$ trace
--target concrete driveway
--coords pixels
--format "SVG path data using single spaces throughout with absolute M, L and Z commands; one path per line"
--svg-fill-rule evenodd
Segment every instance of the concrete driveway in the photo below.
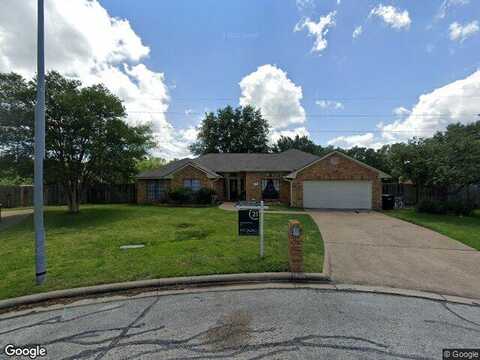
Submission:
M 330 274 L 334 282 L 395 287 L 399 288 L 423 290 L 467 297 L 480 298 L 480 252 L 438 233 L 416 225 L 375 212 L 308 211 L 318 225 L 325 243 Z

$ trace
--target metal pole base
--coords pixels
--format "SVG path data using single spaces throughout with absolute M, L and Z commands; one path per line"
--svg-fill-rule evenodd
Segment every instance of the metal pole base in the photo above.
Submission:
M 41 274 L 36 274 L 36 285 L 42 285 L 46 280 L 46 272 Z

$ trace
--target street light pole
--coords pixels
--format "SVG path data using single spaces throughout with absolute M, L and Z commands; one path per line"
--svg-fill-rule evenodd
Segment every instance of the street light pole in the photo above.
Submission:
M 45 153 L 45 70 L 44 37 L 44 0 L 38 0 L 37 47 L 37 88 L 35 114 L 35 137 L 34 174 L 34 215 L 35 237 L 36 273 L 36 282 L 39 286 L 44 283 L 46 276 L 45 243 L 43 197 L 43 164 Z

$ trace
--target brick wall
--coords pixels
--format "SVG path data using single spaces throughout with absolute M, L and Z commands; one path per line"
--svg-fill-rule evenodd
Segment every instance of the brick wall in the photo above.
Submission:
M 225 179 L 219 179 L 213 182 L 213 187 L 216 193 L 218 201 L 224 201 L 225 197 L 224 180 Z
M 381 202 L 382 186 L 379 174 L 375 171 L 343 156 L 337 154 L 333 154 L 298 173 L 292 184 L 292 191 L 293 195 L 292 204 L 295 207 L 303 207 L 303 181 L 313 180 L 368 180 L 372 181 L 372 209 L 381 209 Z
M 144 204 L 148 202 L 147 197 L 147 184 L 148 180 L 137 180 L 136 185 L 136 191 L 137 203 L 140 204 Z
M 214 189 L 213 182 L 212 180 L 208 178 L 204 172 L 190 165 L 188 165 L 173 174 L 171 182 L 172 189 L 178 188 L 184 186 L 184 179 L 196 179 L 200 180 L 201 186 L 207 188 Z
M 148 199 L 147 187 L 149 182 L 157 181 L 155 180 L 137 180 L 136 185 L 136 195 L 137 203 L 140 204 L 144 204 L 151 203 L 154 202 Z M 171 185 L 170 180 L 166 179 L 164 180 L 159 180 L 163 182 L 164 182 L 165 193 L 162 195 L 166 197 Z
M 278 173 L 256 172 L 248 172 L 245 177 L 246 199 L 248 201 L 258 201 L 262 200 L 261 183 L 262 179 L 279 179 L 280 188 L 279 201 L 288 204 L 290 200 L 290 186 L 289 182 L 282 180 L 286 173 Z

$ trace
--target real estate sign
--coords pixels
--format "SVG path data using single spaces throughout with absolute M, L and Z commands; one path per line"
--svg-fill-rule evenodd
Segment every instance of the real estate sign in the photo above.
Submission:
M 238 217 L 238 223 L 239 235 L 250 236 L 258 236 L 260 233 L 260 210 L 256 209 L 243 209 L 238 211 L 239 216 Z

